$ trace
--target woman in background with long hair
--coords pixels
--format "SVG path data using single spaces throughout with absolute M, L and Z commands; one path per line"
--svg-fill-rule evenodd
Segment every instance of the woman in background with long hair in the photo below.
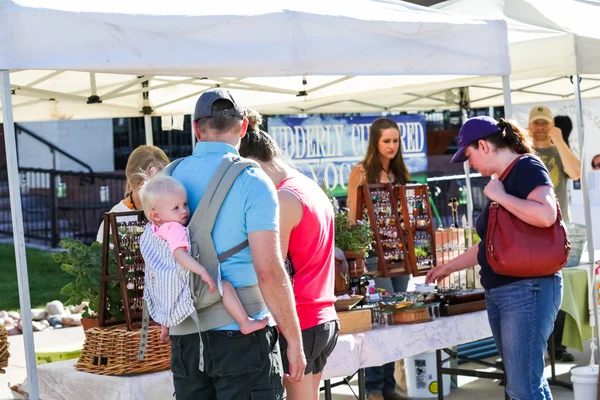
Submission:
M 355 223 L 356 212 L 363 212 L 357 209 L 357 189 L 364 184 L 389 183 L 404 185 L 410 181 L 410 175 L 402 157 L 400 131 L 396 122 L 388 118 L 379 118 L 373 122 L 370 128 L 368 146 L 364 160 L 356 165 L 352 170 L 349 179 L 347 205 L 349 209 L 349 219 Z M 398 400 L 402 398 L 395 390 L 396 384 L 394 377 L 395 362 L 378 367 L 366 368 L 366 380 L 365 384 L 368 400 Z M 401 276 L 392 278 L 376 278 L 376 287 L 386 289 L 389 293 L 406 292 L 410 276 Z M 377 257 L 369 257 L 366 265 L 377 267 Z

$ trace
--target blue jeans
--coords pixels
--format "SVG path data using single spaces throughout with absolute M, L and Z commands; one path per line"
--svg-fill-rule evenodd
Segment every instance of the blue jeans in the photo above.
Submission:
M 544 375 L 544 355 L 547 348 L 547 341 L 553 329 L 555 320 L 562 300 L 562 275 L 550 277 L 527 279 L 515 282 L 485 291 L 486 302 L 489 321 L 495 342 L 503 361 L 506 373 L 506 391 L 514 400 L 535 400 L 540 399 L 551 400 L 552 396 L 548 383 Z
M 367 393 L 378 392 L 387 393 L 395 391 L 396 382 L 394 378 L 395 364 L 396 363 L 392 362 L 382 366 L 366 368 L 365 373 L 365 388 Z M 400 277 L 386 278 L 376 278 L 376 287 L 386 289 L 389 293 L 400 292 L 406 292 L 410 276 L 398 276 Z

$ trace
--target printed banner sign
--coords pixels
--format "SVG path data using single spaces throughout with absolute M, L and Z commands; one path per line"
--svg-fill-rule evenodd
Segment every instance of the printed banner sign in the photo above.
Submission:
M 353 166 L 364 158 L 368 143 L 370 126 L 377 117 L 333 117 L 314 116 L 307 118 L 268 118 L 268 132 L 272 136 L 295 167 L 320 184 L 324 185 L 338 197 L 346 194 L 349 175 Z M 402 149 L 404 160 L 411 174 L 427 171 L 426 136 L 424 116 L 412 114 L 389 117 L 398 123 L 402 141 Z

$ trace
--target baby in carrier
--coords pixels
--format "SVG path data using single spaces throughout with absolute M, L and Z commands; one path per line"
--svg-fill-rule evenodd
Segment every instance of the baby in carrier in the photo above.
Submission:
M 169 333 L 168 327 L 177 325 L 194 311 L 189 286 L 189 272 L 197 274 L 210 288 L 210 292 L 214 294 L 215 286 L 219 289 L 225 309 L 238 324 L 242 333 L 246 334 L 265 328 L 269 318 L 258 320 L 249 318 L 230 282 L 220 279 L 215 283 L 206 269 L 191 256 L 189 232 L 185 225 L 190 215 L 185 187 L 171 176 L 159 175 L 148 180 L 140 191 L 140 198 L 145 215 L 150 223 L 147 229 L 151 229 L 152 235 L 167 244 L 161 243 L 166 251 L 157 251 L 150 255 L 144 255 L 147 273 L 150 272 L 150 276 L 146 276 L 145 296 L 151 318 L 161 324 L 161 340 L 167 340 Z

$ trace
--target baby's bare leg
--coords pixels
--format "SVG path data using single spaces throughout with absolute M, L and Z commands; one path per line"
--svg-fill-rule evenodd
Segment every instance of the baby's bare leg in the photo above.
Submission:
M 268 318 L 264 318 L 261 320 L 256 320 L 249 317 L 246 312 L 241 303 L 233 286 L 228 281 L 222 280 L 223 294 L 222 293 L 223 303 L 229 313 L 236 321 L 240 326 L 240 330 L 244 335 L 264 328 L 268 322 Z

